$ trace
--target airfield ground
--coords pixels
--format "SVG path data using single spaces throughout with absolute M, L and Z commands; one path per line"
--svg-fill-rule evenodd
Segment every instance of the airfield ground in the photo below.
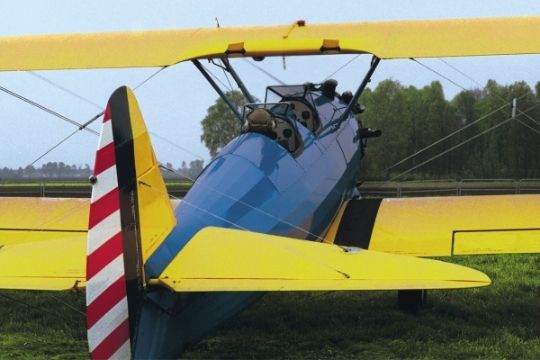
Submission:
M 396 292 L 324 292 L 272 293 L 219 329 L 184 355 L 185 358 L 205 359 L 210 358 L 322 358 L 326 359 L 341 358 L 388 359 L 406 358 L 421 359 L 457 359 L 474 358 L 497 359 L 540 359 L 540 255 L 509 255 L 505 256 L 481 256 L 448 259 L 455 262 L 480 269 L 492 278 L 493 286 L 477 289 L 429 292 L 429 306 L 416 315 L 403 313 L 396 309 Z M 87 354 L 84 311 L 84 293 L 23 292 L 0 291 L 0 358 L 77 359 L 87 359 Z
M 540 179 L 530 179 L 514 180 L 510 179 L 458 180 L 450 179 L 446 180 L 406 181 L 399 182 L 377 181 L 367 181 L 360 184 L 359 191 L 367 196 L 384 197 L 423 196 L 433 196 L 501 194 L 528 194 L 535 193 L 540 194 Z M 90 197 L 91 187 L 87 180 L 70 181 L 10 181 L 0 182 L 0 196 L 75 197 Z M 191 186 L 191 182 L 173 181 L 167 181 L 168 192 L 174 197 L 183 197 Z
M 540 255 L 507 255 L 460 257 L 442 259 L 482 270 L 491 277 L 493 285 L 477 289 L 429 292 L 428 307 L 417 314 L 407 314 L 396 309 L 396 292 L 325 292 L 269 293 L 259 302 L 220 328 L 185 354 L 184 358 L 322 358 L 326 359 L 343 358 L 385 359 L 403 358 L 424 359 L 453 359 L 474 358 L 497 359 L 540 359 Z M 0 359 L 88 359 L 85 324 L 84 293 L 0 291 Z

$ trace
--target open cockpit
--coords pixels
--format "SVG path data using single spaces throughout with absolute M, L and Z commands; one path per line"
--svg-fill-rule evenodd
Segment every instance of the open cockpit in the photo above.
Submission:
M 295 156 L 301 153 L 303 148 L 303 139 L 298 127 L 302 126 L 316 137 L 323 130 L 323 123 L 317 109 L 317 102 L 324 92 L 320 92 L 326 83 L 317 86 L 310 83 L 301 85 L 280 85 L 267 87 L 265 102 L 248 104 L 244 107 L 243 118 L 243 131 L 260 133 L 273 139 Z M 334 100 L 334 92 L 328 102 Z M 332 91 L 336 90 L 334 85 Z
M 289 151 L 294 156 L 300 154 L 303 148 L 303 140 L 298 129 L 298 123 L 295 119 L 291 104 L 287 102 L 282 102 L 278 103 L 261 103 L 249 104 L 244 107 L 244 123 L 243 132 L 256 132 L 267 136 L 273 139 L 279 144 Z

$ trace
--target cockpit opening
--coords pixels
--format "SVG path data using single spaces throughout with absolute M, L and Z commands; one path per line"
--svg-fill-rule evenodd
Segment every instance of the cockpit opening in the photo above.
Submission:
M 267 87 L 266 97 L 265 101 L 285 102 L 290 104 L 291 108 L 296 119 L 299 123 L 313 133 L 318 134 L 322 127 L 321 121 L 315 106 L 313 97 L 312 96 L 312 91 L 315 90 L 315 85 L 309 83 L 301 85 L 280 85 Z
M 299 155 L 303 149 L 303 142 L 297 127 L 297 122 L 291 118 L 294 116 L 290 103 L 283 102 L 271 104 L 247 104 L 244 108 L 244 123 L 243 132 L 254 132 L 262 134 L 269 137 L 285 148 L 294 156 Z
M 296 118 L 300 123 L 314 134 L 318 133 L 321 127 L 321 123 L 317 113 L 310 104 L 306 102 L 303 98 L 284 98 L 281 102 L 288 102 Z

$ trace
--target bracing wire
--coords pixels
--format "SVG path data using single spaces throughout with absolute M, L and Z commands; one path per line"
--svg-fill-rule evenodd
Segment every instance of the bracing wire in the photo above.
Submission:
M 485 115 L 457 130 L 449 134 L 412 154 L 397 162 L 386 169 L 386 171 L 390 170 L 403 163 L 435 146 L 479 122 L 486 119 L 512 103 L 507 101 L 507 100 L 500 97 L 498 98 L 505 102 L 505 104 Z M 424 64 L 416 59 L 411 58 L 411 60 L 453 84 L 463 90 L 467 90 L 465 87 L 439 72 Z M 478 82 L 458 69 L 452 66 L 447 62 L 442 59 L 438 59 L 453 69 L 480 86 L 479 82 Z M 526 112 L 519 110 L 521 114 L 525 115 L 536 123 Z M 530 129 L 536 132 L 538 132 L 530 126 L 526 126 Z M 523 94 L 517 100 L 523 98 L 527 94 Z M 404 173 L 400 173 L 397 177 L 404 175 Z M 522 125 L 526 125 L 521 121 Z M 448 151 L 443 152 L 447 153 Z
M 520 125 L 521 123 L 521 125 L 526 127 L 532 131 L 540 135 L 540 131 L 534 128 L 522 121 L 518 119 L 519 120 L 517 120 Z
M 434 69 L 430 67 L 425 64 L 414 58 L 409 58 L 414 62 L 415 62 L 426 69 L 434 73 L 440 77 L 446 80 L 456 86 L 465 91 L 467 91 L 467 88 L 464 87 L 458 83 L 446 76 Z
M 217 194 L 228 198 L 260 213 L 295 229 L 305 234 L 316 238 L 321 241 L 323 240 L 321 237 L 303 228 L 289 222 L 281 218 L 256 207 L 210 186 L 202 185 Z M 164 137 L 155 133 L 151 133 L 151 135 L 159 139 L 180 150 L 184 151 L 201 160 L 205 160 L 203 157 L 187 149 Z M 78 131 L 78 128 L 75 132 L 71 133 L 66 137 L 64 138 L 52 148 L 31 163 L 30 165 L 34 164 L 49 153 L 66 141 Z M 173 169 L 170 169 L 160 164 L 161 168 L 182 176 L 195 183 L 195 179 L 193 179 L 188 176 L 179 173 Z M 145 84 L 148 80 L 152 78 L 165 68 L 164 66 L 151 75 L 137 86 L 134 90 Z M 103 114 L 102 112 L 83 125 L 87 125 L 94 120 Z M 69 209 L 70 214 L 74 209 Z M 81 96 L 76 93 L 77 97 L 81 97 Z M 41 226 L 47 225 L 46 223 Z M 71 93 L 71 91 L 67 93 Z
M 21 305 L 27 307 L 31 309 L 36 309 L 37 307 L 28 303 L 25 301 L 3 294 L 0 293 L 0 297 L 12 302 L 18 305 Z M 54 312 L 46 308 L 43 307 L 39 310 L 53 316 L 57 318 L 61 318 L 62 319 L 67 323 L 68 323 L 73 319 L 70 319 L 64 316 L 60 313 L 58 312 Z M 78 314 L 79 313 L 83 313 L 81 311 L 77 309 Z M 72 305 L 69 307 L 73 309 Z
M 487 133 L 507 123 L 513 119 L 509 118 L 485 130 L 480 133 L 475 135 L 460 143 L 447 149 L 428 159 L 406 170 L 391 178 L 390 181 L 394 181 L 414 170 L 415 170 L 446 154 Z
M 232 85 L 225 69 L 225 64 L 224 66 L 223 61 L 220 62 L 222 62 L 222 66 L 220 66 L 221 69 L 226 79 L 230 89 L 231 89 L 231 93 L 234 89 L 234 87 Z
M 392 169 L 400 165 L 414 157 L 426 151 L 444 141 L 457 134 L 478 123 L 483 120 L 488 118 L 497 112 L 510 104 L 511 103 L 507 103 L 485 115 L 471 122 L 457 130 L 449 134 L 427 146 L 421 149 L 399 161 L 392 165 L 386 169 L 387 171 Z
M 305 234 L 312 236 L 321 241 L 323 241 L 323 238 L 313 233 L 308 230 L 284 220 L 284 219 L 270 213 L 243 201 L 242 200 L 230 195 L 219 190 L 214 187 L 203 184 L 199 184 L 199 185 L 219 195 L 227 198 L 262 214 L 270 218 L 288 226 Z M 161 166 L 164 169 L 168 171 L 184 177 L 193 182 L 196 180 L 184 174 L 179 173 L 175 170 L 167 167 Z
M 327 80 L 342 70 L 353 62 L 360 57 L 361 54 L 359 54 L 350 59 L 344 64 L 338 68 L 324 79 L 325 80 Z
M 418 168 L 423 166 L 438 158 L 468 143 L 475 139 L 476 139 L 485 134 L 492 131 L 509 122 L 515 118 L 511 117 L 503 121 L 463 141 L 424 161 L 406 170 L 391 178 L 390 181 L 394 181 L 403 176 Z M 524 111 L 527 112 L 540 105 L 540 104 L 536 104 Z
M 301 252 L 295 249 L 292 249 L 286 245 L 280 244 L 273 242 L 268 242 L 276 248 L 286 251 L 294 255 L 299 257 L 308 259 L 320 267 L 340 274 L 340 276 L 349 277 L 349 275 L 325 263 L 313 258 L 307 254 Z M 221 221 L 223 221 L 241 230 L 250 231 L 250 230 L 234 222 L 224 218 L 207 210 L 196 205 L 184 199 L 180 199 L 160 190 L 155 188 L 151 186 L 150 189 L 162 195 L 166 195 L 173 199 L 182 201 L 182 204 L 185 204 L 193 208 L 209 215 Z M 258 208 L 252 207 L 254 210 L 258 210 Z
M 233 89 L 229 81 L 229 86 L 228 86 L 216 75 L 211 72 L 208 68 L 201 64 L 201 65 L 206 72 L 207 72 L 217 81 L 225 88 L 231 92 L 233 91 Z
M 27 167 L 32 166 L 50 153 L 63 144 L 73 136 L 80 130 L 78 129 L 69 134 L 54 145 L 31 162 L 27 165 Z
M 82 315 L 85 319 L 86 317 L 86 313 L 77 308 L 65 301 L 58 297 L 53 295 L 52 293 L 48 293 L 49 297 L 50 297 L 56 301 L 69 308 L 76 312 L 77 314 Z
M 98 132 L 92 129 L 82 126 L 84 125 L 59 113 L 32 100 L 21 95 L 2 86 L 0 86 L 0 91 L 1 91 L 31 105 L 64 121 L 76 126 L 81 130 L 85 130 L 98 136 Z
M 28 71 L 27 73 L 39 79 L 60 90 L 79 99 L 96 108 L 99 110 L 102 110 L 102 106 L 101 106 L 85 97 L 81 96 L 78 94 L 70 90 L 59 84 L 54 82 L 48 78 L 44 76 L 43 75 L 33 71 Z
M 133 91 L 135 91 L 144 85 L 149 81 L 159 74 L 161 72 L 170 66 L 168 65 L 167 65 L 160 68 L 153 73 L 133 88 Z
M 286 83 L 272 74 L 270 72 L 259 66 L 253 62 L 245 58 L 243 58 L 243 60 L 256 69 L 275 81 L 281 85 L 287 85 Z
M 482 87 L 482 84 L 465 73 L 456 67 L 452 65 L 448 62 L 441 58 L 438 58 L 438 61 L 439 60 L 458 73 L 468 79 L 472 82 L 476 84 L 478 86 Z
M 204 161 L 204 158 L 201 156 L 184 147 L 183 147 L 168 139 L 154 132 L 150 132 L 150 135 L 157 138 L 162 141 L 173 147 L 185 152 L 199 159 Z
M 455 71 L 468 79 L 472 82 L 481 87 L 483 85 L 482 84 L 453 65 L 441 58 L 437 58 L 439 60 Z M 517 107 L 517 111 L 522 115 L 526 117 L 534 123 L 540 127 L 540 123 L 528 114 L 525 113 L 518 108 Z M 497 98 L 503 102 L 507 102 L 508 101 L 501 96 L 497 94 L 494 94 Z M 538 132 L 538 131 L 531 127 L 528 127 L 532 130 Z
M 31 162 L 28 166 L 32 166 L 50 153 L 71 138 L 81 130 L 85 129 L 90 130 L 94 135 L 99 135 L 98 132 L 88 128 L 88 126 L 101 117 L 104 113 L 103 108 L 98 106 L 102 111 L 95 115 L 93 117 L 83 124 L 76 123 L 79 127 L 78 129 L 72 132 L 55 144 L 50 148 Z M 163 66 L 153 73 L 146 78 L 133 88 L 133 91 L 135 91 L 141 87 L 157 75 L 169 66 Z M 85 101 L 93 104 L 92 101 L 70 90 L 64 88 L 67 93 Z M 63 88 L 59 85 L 55 83 L 48 79 L 43 78 L 43 80 L 47 82 L 56 87 Z

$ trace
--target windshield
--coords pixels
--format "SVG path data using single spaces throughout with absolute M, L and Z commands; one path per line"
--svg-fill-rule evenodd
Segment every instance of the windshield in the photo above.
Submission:
M 246 104 L 243 109 L 243 121 L 246 122 L 246 116 L 252 111 L 256 109 L 262 108 L 267 110 L 271 112 L 275 116 L 280 116 L 288 119 L 291 113 L 291 108 L 289 103 L 285 102 L 280 102 L 278 103 L 254 103 Z

